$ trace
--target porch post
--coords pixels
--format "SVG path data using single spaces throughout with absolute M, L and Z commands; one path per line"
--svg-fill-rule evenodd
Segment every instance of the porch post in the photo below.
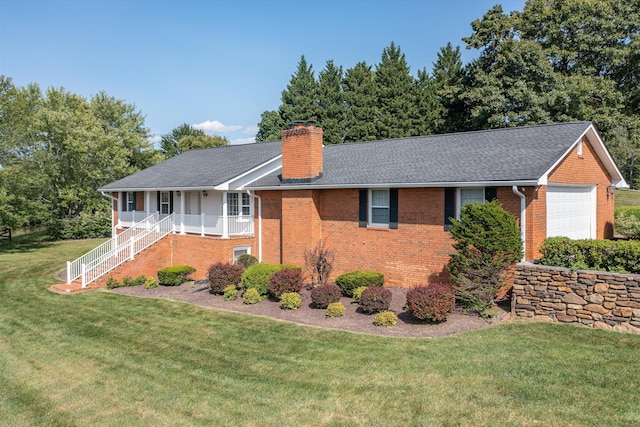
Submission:
M 228 194 L 225 190 L 225 192 L 223 192 L 223 200 L 222 213 L 223 221 L 222 225 L 223 227 L 222 238 L 228 238 L 228 213 L 227 209 L 228 197 L 227 198 Z
M 185 214 L 185 204 L 186 194 L 183 190 L 180 195 L 180 234 L 184 235 L 185 234 L 185 228 L 184 224 L 185 220 L 184 216 Z
M 119 192 L 118 194 L 117 201 L 118 221 L 118 222 L 116 225 L 117 228 L 122 228 L 121 222 L 122 212 L 122 192 Z
M 151 205 L 151 198 L 150 191 L 145 191 L 145 199 L 144 204 L 145 202 L 145 207 L 146 217 L 150 216 L 152 214 Z
M 67 261 L 67 267 L 66 272 L 67 284 L 71 284 L 71 262 L 69 261 Z
M 204 237 L 205 235 L 205 214 L 203 213 L 201 213 L 201 236 Z

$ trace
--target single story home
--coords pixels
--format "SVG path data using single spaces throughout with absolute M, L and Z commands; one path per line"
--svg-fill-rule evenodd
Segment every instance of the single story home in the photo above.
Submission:
M 593 124 L 584 121 L 323 146 L 322 129 L 309 122 L 297 122 L 276 141 L 189 151 L 98 189 L 113 201 L 114 239 L 130 230 L 152 230 L 156 238 L 151 244 L 139 245 L 133 234 L 110 244 L 110 250 L 127 246 L 125 258 L 116 269 L 93 276 L 155 275 L 156 270 L 171 265 L 187 264 L 197 268 L 196 277 L 205 277 L 207 267 L 216 261 L 232 262 L 246 252 L 265 262 L 304 265 L 304 254 L 322 240 L 335 255 L 333 276 L 356 269 L 369 269 L 384 273 L 387 285 L 405 286 L 447 279 L 446 268 L 453 245 L 448 230 L 451 218 L 458 216 L 462 205 L 496 199 L 517 218 L 521 226 L 526 260 L 540 257 L 539 246 L 549 236 L 601 239 L 613 237 L 615 188 L 628 187 Z M 86 274 L 95 267 L 86 258 L 82 271 Z

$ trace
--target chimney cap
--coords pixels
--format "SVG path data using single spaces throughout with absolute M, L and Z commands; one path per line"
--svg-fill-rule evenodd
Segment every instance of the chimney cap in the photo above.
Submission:
M 290 124 L 291 128 L 300 127 L 314 126 L 318 122 L 315 120 L 295 120 Z

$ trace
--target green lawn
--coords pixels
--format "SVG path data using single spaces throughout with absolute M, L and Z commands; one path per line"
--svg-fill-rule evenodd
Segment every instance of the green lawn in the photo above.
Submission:
M 640 190 L 617 190 L 615 193 L 615 208 L 626 206 L 640 206 Z
M 57 295 L 47 290 L 63 263 L 96 245 L 96 241 L 70 242 L 41 245 L 18 239 L 12 244 L 0 243 L 0 426 L 132 426 L 305 426 L 352 426 L 556 425 L 569 426 L 592 425 L 623 426 L 640 425 L 640 336 L 556 324 L 513 323 L 439 339 L 393 339 L 317 329 L 233 313 L 217 311 L 164 300 L 149 300 L 96 291 L 74 295 Z

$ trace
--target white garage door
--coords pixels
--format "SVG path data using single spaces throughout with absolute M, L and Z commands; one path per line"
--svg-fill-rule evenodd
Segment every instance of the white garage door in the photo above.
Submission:
M 547 237 L 564 236 L 574 239 L 582 239 L 595 238 L 596 215 L 595 208 L 595 187 L 567 187 L 549 186 L 547 189 Z

